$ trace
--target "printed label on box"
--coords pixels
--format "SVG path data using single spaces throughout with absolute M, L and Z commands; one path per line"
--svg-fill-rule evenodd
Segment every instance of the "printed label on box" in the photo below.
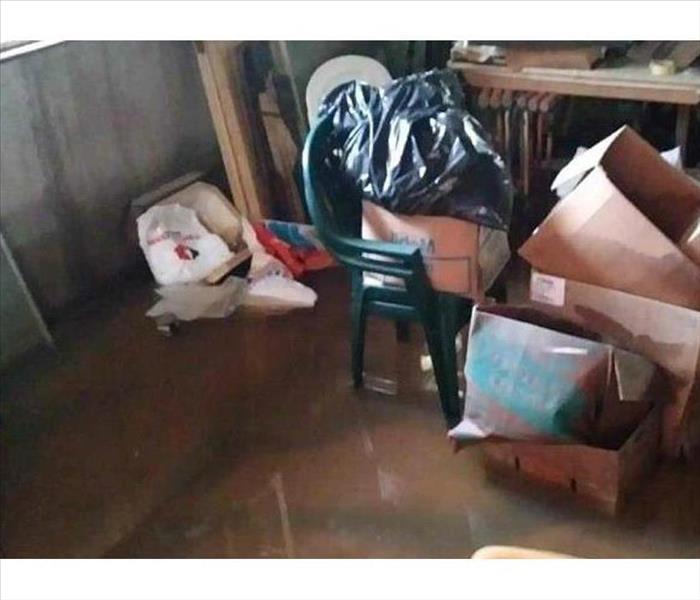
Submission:
M 555 306 L 563 306 L 565 302 L 565 279 L 553 276 L 541 274 L 533 271 L 531 275 L 530 292 L 530 299 L 533 301 L 547 304 Z

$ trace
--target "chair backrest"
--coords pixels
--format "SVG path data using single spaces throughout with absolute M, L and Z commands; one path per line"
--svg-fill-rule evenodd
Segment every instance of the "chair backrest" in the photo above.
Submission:
M 330 145 L 332 129 L 332 121 L 327 118 L 318 122 L 309 134 L 304 148 L 303 163 L 305 190 L 305 197 L 307 208 L 321 240 L 326 246 L 333 249 L 339 236 L 360 237 L 361 209 L 361 204 L 359 200 L 354 201 L 348 198 L 330 197 L 328 187 L 329 181 L 326 171 L 326 159 L 330 151 Z
M 321 242 L 343 264 L 351 268 L 385 274 L 410 280 L 423 288 L 428 286 L 420 248 L 407 244 L 361 239 L 361 202 L 359 198 L 340 197 L 341 191 L 328 189 L 331 179 L 325 171 L 327 158 L 331 149 L 332 120 L 327 117 L 320 120 L 308 135 L 305 143 L 302 161 L 303 167 L 306 205 Z
M 358 80 L 377 87 L 382 87 L 392 80 L 390 73 L 381 63 L 370 57 L 355 55 L 344 55 L 329 60 L 320 65 L 314 72 L 308 82 L 305 96 L 309 123 L 312 127 L 317 120 L 318 109 L 324 97 L 337 86 L 354 80 Z

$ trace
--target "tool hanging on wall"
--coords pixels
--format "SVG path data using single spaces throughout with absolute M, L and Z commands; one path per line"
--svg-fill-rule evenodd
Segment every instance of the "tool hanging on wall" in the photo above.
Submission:
M 496 147 L 516 177 L 516 186 L 527 196 L 531 191 L 535 172 L 551 169 L 554 140 L 554 112 L 560 102 L 561 96 L 549 93 L 512 91 L 495 88 L 481 88 L 476 98 L 476 103 L 490 127 Z

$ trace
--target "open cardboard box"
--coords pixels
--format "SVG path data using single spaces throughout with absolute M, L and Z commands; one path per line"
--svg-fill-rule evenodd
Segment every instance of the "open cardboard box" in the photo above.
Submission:
M 435 289 L 469 297 L 476 300 L 483 300 L 486 292 L 491 286 L 510 258 L 507 233 L 451 217 L 398 215 L 367 201 L 363 201 L 362 237 L 366 239 L 411 244 L 420 247 L 429 279 Z M 401 285 L 401 280 L 393 277 L 376 274 L 367 274 L 368 283 L 383 285 Z
M 689 457 L 700 445 L 700 432 L 689 424 L 694 405 L 700 404 L 700 385 L 697 378 L 700 368 L 700 312 L 686 308 L 618 291 L 532 271 L 530 286 L 530 301 L 540 310 L 583 326 L 626 349 L 641 354 L 661 367 L 668 374 L 669 394 L 668 403 L 663 407 L 662 422 L 662 447 L 665 457 L 676 458 L 682 453 Z
M 465 368 L 466 392 L 464 419 L 448 433 L 459 445 L 491 438 L 540 442 L 558 444 L 579 441 L 599 447 L 616 448 L 629 437 L 657 399 L 655 395 L 656 366 L 643 356 L 613 346 L 581 327 L 529 306 L 499 305 L 477 306 L 472 310 Z
M 517 442 L 486 443 L 483 448 L 483 455 L 486 466 L 497 473 L 537 483 L 555 489 L 611 515 L 618 514 L 625 506 L 633 493 L 639 489 L 657 464 L 657 452 L 659 444 L 659 407 L 653 407 L 625 443 L 618 449 L 606 449 L 580 444 L 558 445 Z
M 576 324 L 532 307 L 494 305 L 474 308 L 471 324 L 466 368 L 467 393 L 465 416 L 473 413 L 469 403 L 475 394 L 487 395 L 486 405 L 530 404 L 526 420 L 538 424 L 545 422 L 537 412 L 545 406 L 547 398 L 585 394 L 589 399 L 584 421 L 588 442 L 555 443 L 551 440 L 506 441 L 502 440 L 483 443 L 483 453 L 487 466 L 494 470 L 565 491 L 612 514 L 616 514 L 656 464 L 659 441 L 660 405 L 665 398 L 664 380 L 655 376 L 655 366 L 645 358 L 610 345 Z M 531 436 L 533 428 L 511 420 L 507 427 L 520 426 L 523 437 Z
M 698 241 L 695 229 L 700 209 L 700 187 L 690 178 L 664 161 L 658 152 L 629 127 L 625 126 L 572 160 L 555 178 L 552 187 L 557 188 L 585 175 L 572 191 L 555 206 L 548 216 L 519 250 L 520 255 L 539 271 L 570 279 L 694 309 L 700 309 L 700 268 L 695 251 Z

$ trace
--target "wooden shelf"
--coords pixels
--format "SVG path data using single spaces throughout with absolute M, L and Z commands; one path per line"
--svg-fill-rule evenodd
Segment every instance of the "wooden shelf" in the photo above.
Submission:
M 582 96 L 624 100 L 658 102 L 687 105 L 697 105 L 700 101 L 700 68 L 692 67 L 680 73 L 664 76 L 654 76 L 649 71 L 648 66 L 626 62 L 613 64 L 590 70 L 581 70 L 526 68 L 521 71 L 514 71 L 503 66 L 485 65 L 456 61 L 449 61 L 447 66 L 459 72 L 470 85 L 480 88 L 496 88 L 510 90 L 544 92 L 573 96 Z

